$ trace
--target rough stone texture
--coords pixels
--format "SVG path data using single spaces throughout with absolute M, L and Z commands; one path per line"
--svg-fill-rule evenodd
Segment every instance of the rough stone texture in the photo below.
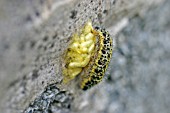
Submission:
M 24 111 L 24 113 L 52 113 L 54 112 L 61 113 L 65 112 L 68 113 L 70 109 L 72 101 L 73 101 L 73 96 L 69 93 L 66 91 L 62 91 L 58 88 L 57 88 L 56 84 L 51 84 L 46 87 L 44 92 L 39 96 L 31 103 L 30 104 Z
M 169 68 L 170 64 L 170 30 L 170 0 L 164 0 L 108 0 L 104 1 L 100 0 L 27 0 L 15 0 L 11 1 L 7 0 L 1 0 L 0 3 L 0 87 L 0 112 L 5 113 L 17 113 L 26 110 L 39 99 L 41 102 L 41 98 L 45 91 L 53 84 L 57 87 L 60 95 L 63 91 L 67 94 L 62 98 L 74 98 L 74 100 L 63 101 L 67 104 L 71 103 L 70 107 L 56 107 L 54 111 L 75 113 L 154 113 L 158 112 L 165 113 L 169 113 L 170 97 L 169 99 L 170 89 L 170 72 Z M 73 83 L 69 86 L 61 84 L 62 78 L 60 64 L 63 50 L 67 47 L 71 34 L 79 30 L 90 18 L 95 26 L 99 25 L 104 26 L 108 29 L 113 37 L 117 39 L 117 48 L 114 52 L 113 57 L 105 78 L 100 84 L 85 92 L 83 92 L 79 89 Z M 57 101 L 57 106 L 63 104 L 59 97 Z

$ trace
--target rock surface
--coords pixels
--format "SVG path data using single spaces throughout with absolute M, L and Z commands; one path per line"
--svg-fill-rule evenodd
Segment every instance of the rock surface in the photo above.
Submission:
M 170 11 L 170 0 L 137 0 L 109 0 L 105 1 L 99 0 L 36 0 L 29 0 L 25 1 L 21 0 L 15 0 L 11 1 L 5 0 L 1 0 L 0 3 L 0 87 L 0 112 L 5 113 L 10 113 L 27 112 L 31 109 L 38 110 L 31 112 L 42 112 L 47 113 L 49 112 L 72 113 L 154 113 L 158 112 L 165 113 L 169 113 L 170 97 L 169 99 L 170 89 L 170 68 L 169 70 L 170 62 Z M 104 26 L 116 40 L 117 47 L 113 53 L 113 57 L 105 78 L 100 84 L 85 92 L 83 92 L 73 83 L 69 86 L 61 84 L 62 77 L 61 72 L 61 59 L 63 51 L 67 46 L 71 35 L 79 30 L 89 19 L 92 20 L 94 26 Z M 46 106 L 48 102 L 50 106 Z

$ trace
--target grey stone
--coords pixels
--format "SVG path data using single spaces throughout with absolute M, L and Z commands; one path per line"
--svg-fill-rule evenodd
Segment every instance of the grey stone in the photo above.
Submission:
M 109 0 L 105 1 L 99 0 L 36 0 L 15 0 L 11 1 L 5 0 L 1 0 L 0 3 L 0 86 L 0 112 L 5 113 L 16 113 L 20 112 L 33 113 L 46 113 L 50 112 L 65 113 L 147 113 L 154 113 L 158 112 L 165 113 L 169 113 L 170 97 L 169 99 L 170 89 L 170 68 L 169 70 L 170 62 L 170 30 L 170 0 L 118 0 Z M 77 86 L 75 81 L 69 85 L 65 85 L 61 84 L 62 78 L 61 70 L 62 56 L 63 52 L 66 48 L 73 33 L 78 31 L 90 18 L 95 26 L 102 26 L 109 30 L 111 35 L 116 38 L 117 46 L 113 53 L 113 57 L 104 80 L 96 86 L 84 92 L 79 88 Z M 118 30 L 122 23 L 123 18 L 124 19 L 128 20 L 124 28 Z

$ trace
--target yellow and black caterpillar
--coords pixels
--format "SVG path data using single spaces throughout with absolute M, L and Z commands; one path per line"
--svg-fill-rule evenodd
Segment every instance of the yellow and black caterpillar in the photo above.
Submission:
M 112 54 L 112 41 L 110 35 L 106 30 L 99 27 L 95 27 L 96 33 L 96 38 L 98 38 L 98 42 L 96 44 L 96 49 L 94 55 L 92 59 L 89 63 L 87 67 L 87 69 L 85 69 L 85 73 L 82 73 L 81 78 L 82 76 L 82 79 L 80 83 L 80 87 L 84 90 L 86 90 L 90 88 L 100 82 L 102 79 L 109 64 Z
M 84 27 L 81 31 L 79 35 L 78 34 L 74 34 L 72 38 L 72 40 L 68 48 L 65 53 L 64 59 L 64 63 L 63 72 L 64 80 L 63 78 L 64 83 L 66 83 L 73 79 L 78 75 L 80 75 L 79 78 L 80 78 L 80 82 L 79 82 L 81 89 L 86 90 L 90 88 L 100 82 L 102 79 L 109 64 L 112 54 L 113 45 L 112 44 L 112 39 L 109 34 L 105 29 L 98 27 L 93 28 L 91 22 L 87 22 Z

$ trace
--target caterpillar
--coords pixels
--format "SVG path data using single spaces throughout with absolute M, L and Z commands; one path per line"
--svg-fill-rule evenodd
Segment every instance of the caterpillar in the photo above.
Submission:
M 105 29 L 98 27 L 93 28 L 92 24 L 89 20 L 85 25 L 83 29 L 81 30 L 80 34 L 75 33 L 72 37 L 71 39 L 72 39 L 70 44 L 67 49 L 65 53 L 64 60 L 63 73 L 64 79 L 63 77 L 63 82 L 66 83 L 70 81 L 79 75 L 80 80 L 79 85 L 82 90 L 86 90 L 99 83 L 102 79 L 109 64 L 112 54 L 113 45 L 112 43 L 112 39 L 109 34 Z
M 86 90 L 97 84 L 101 81 L 104 76 L 106 70 L 108 66 L 112 55 L 112 51 L 113 47 L 112 40 L 109 33 L 104 29 L 99 27 L 95 27 L 95 29 L 97 33 L 96 37 L 98 38 L 98 42 L 96 43 L 96 47 L 95 54 L 91 57 L 93 57 L 91 61 L 87 66 L 81 76 L 82 78 L 80 84 L 81 89 Z

